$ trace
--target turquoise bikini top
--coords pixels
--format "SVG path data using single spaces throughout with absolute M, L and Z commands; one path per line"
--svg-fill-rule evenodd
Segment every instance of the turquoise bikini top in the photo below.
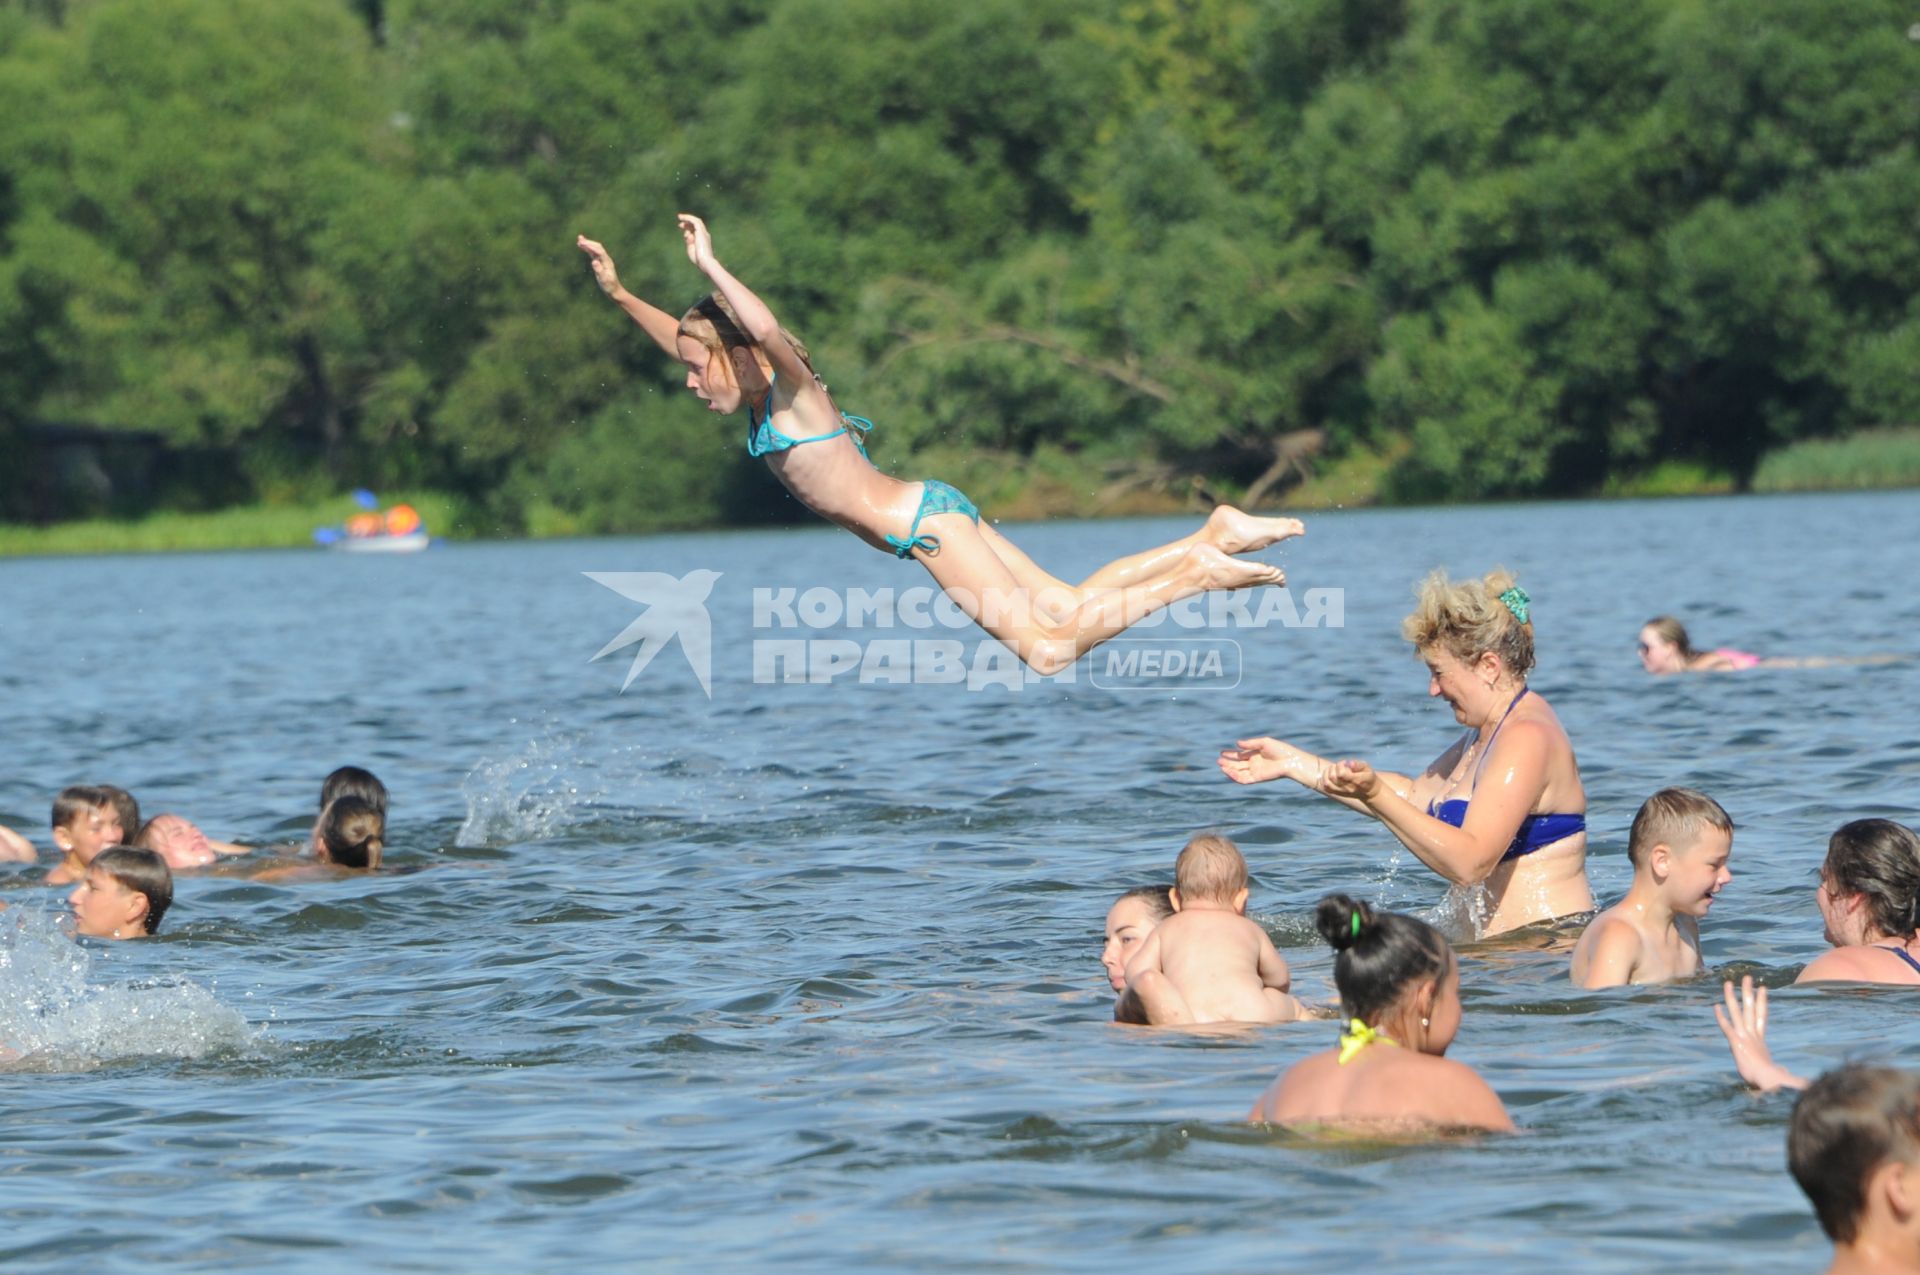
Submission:
M 808 443 L 823 441 L 845 434 L 851 434 L 855 444 L 865 458 L 864 436 L 874 427 L 872 421 L 841 412 L 842 427 L 832 432 L 796 439 L 780 433 L 771 426 L 771 392 L 770 388 L 767 418 L 755 421 L 751 403 L 747 404 L 748 418 L 747 449 L 751 457 L 758 458 L 771 453 L 783 452 Z M 770 378 L 770 387 L 776 378 Z

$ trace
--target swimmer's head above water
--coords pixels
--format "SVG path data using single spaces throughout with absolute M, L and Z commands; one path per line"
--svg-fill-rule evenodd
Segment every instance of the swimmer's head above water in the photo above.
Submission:
M 1920 1075 L 1892 1068 L 1849 1063 L 1819 1076 L 1805 1090 L 1795 1104 L 1789 1128 L 1788 1161 L 1793 1177 L 1811 1201 L 1823 1230 L 1837 1246 L 1884 1247 L 1889 1239 L 1904 1240 L 1909 1248 L 1920 1222 L 1911 1184 L 1920 1181 Z
M 1825 924 L 1827 941 L 1837 945 L 1870 943 L 1890 939 L 1908 939 L 1920 931 L 1920 836 L 1896 821 L 1875 818 L 1850 821 L 1832 835 L 1820 875 L 1816 899 Z
M 1648 673 L 1663 674 L 1686 671 L 1699 654 L 1692 646 L 1688 633 L 1683 624 L 1672 616 L 1658 616 L 1647 622 L 1639 632 L 1637 650 L 1644 668 Z
M 97 854 L 68 900 L 74 915 L 76 933 L 84 936 L 123 939 L 155 934 L 172 900 L 172 875 L 163 859 L 153 850 L 116 845 Z
M 1173 913 L 1170 886 L 1159 885 L 1134 888 L 1122 895 L 1112 906 L 1107 915 L 1102 960 L 1112 990 L 1118 993 L 1126 990 L 1125 968 L 1127 962 L 1138 946 L 1157 925 Z
M 316 856 L 322 861 L 353 869 L 375 869 L 379 868 L 384 845 L 385 825 L 384 814 L 362 798 L 348 796 L 335 799 L 323 810 L 314 829 L 313 844 Z
M 323 782 L 318 809 L 323 810 L 335 800 L 344 797 L 356 797 L 375 809 L 384 817 L 388 808 L 388 792 L 384 784 L 371 772 L 358 766 L 342 766 L 330 773 Z
M 69 859 L 83 867 L 91 862 L 105 847 L 119 843 L 135 830 L 123 829 L 112 793 L 105 788 L 96 786 L 73 786 L 62 790 L 51 805 L 51 824 L 52 838 L 57 848 Z
M 1379 911 L 1342 893 L 1323 897 L 1316 910 L 1316 928 L 1335 950 L 1334 981 L 1341 998 L 1341 1018 L 1357 1021 L 1400 1045 L 1435 1055 L 1444 1054 L 1457 1033 L 1461 1018 L 1457 964 L 1449 944 L 1436 928 L 1412 916 Z

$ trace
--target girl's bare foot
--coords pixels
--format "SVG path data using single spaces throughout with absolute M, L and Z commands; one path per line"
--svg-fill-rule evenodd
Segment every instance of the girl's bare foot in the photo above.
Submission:
M 1239 554 L 1264 548 L 1285 539 L 1304 534 L 1304 524 L 1297 519 L 1282 517 L 1256 517 L 1229 505 L 1219 505 L 1209 515 L 1203 533 L 1206 541 L 1228 554 Z
M 1187 552 L 1187 567 L 1193 571 L 1205 589 L 1237 589 L 1269 585 L 1283 585 L 1286 577 L 1280 568 L 1267 563 L 1244 561 L 1229 556 L 1214 544 L 1202 543 L 1191 547 Z

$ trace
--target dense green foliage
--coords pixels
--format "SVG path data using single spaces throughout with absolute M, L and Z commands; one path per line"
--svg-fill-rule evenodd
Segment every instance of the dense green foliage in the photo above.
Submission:
M 572 235 L 604 239 L 633 290 L 675 310 L 701 290 L 672 225 L 682 207 L 708 217 L 722 258 L 808 340 L 842 403 L 877 420 L 876 459 L 911 475 L 945 456 L 1074 458 L 1087 475 L 1190 474 L 1229 488 L 1257 479 L 1287 431 L 1322 428 L 1335 453 L 1393 457 L 1383 487 L 1408 500 L 1589 492 L 1686 467 L 1747 482 L 1764 454 L 1789 443 L 1920 421 L 1919 53 L 1905 0 L 784 0 L 19 0 L 0 3 L 0 517 L 314 498 L 350 482 L 459 492 L 490 528 L 609 530 L 764 517 L 771 483 L 592 284 Z M 139 440 L 147 481 L 69 480 L 46 438 L 72 430 Z

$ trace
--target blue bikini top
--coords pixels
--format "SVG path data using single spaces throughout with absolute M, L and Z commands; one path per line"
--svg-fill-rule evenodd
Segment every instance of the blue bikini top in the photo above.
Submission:
M 1506 862 L 1526 855 L 1586 829 L 1585 814 L 1534 814 L 1523 819 L 1512 841 L 1500 861 Z M 1471 797 L 1461 799 L 1451 799 L 1429 805 L 1427 813 L 1456 828 L 1463 826 Z M 1487 748 L 1476 765 L 1472 777 L 1472 785 L 1477 788 L 1477 782 L 1498 733 L 1513 709 L 1529 691 L 1524 687 L 1514 699 L 1489 738 Z
M 823 441 L 845 434 L 851 434 L 856 446 L 865 457 L 864 437 L 874 426 L 870 420 L 841 412 L 842 427 L 832 432 L 796 439 L 780 433 L 771 426 L 772 402 L 771 386 L 775 378 L 769 378 L 770 390 L 767 401 L 768 409 L 766 418 L 756 421 L 751 403 L 747 404 L 748 418 L 747 449 L 751 457 L 758 458 L 771 453 L 783 452 L 808 443 Z

